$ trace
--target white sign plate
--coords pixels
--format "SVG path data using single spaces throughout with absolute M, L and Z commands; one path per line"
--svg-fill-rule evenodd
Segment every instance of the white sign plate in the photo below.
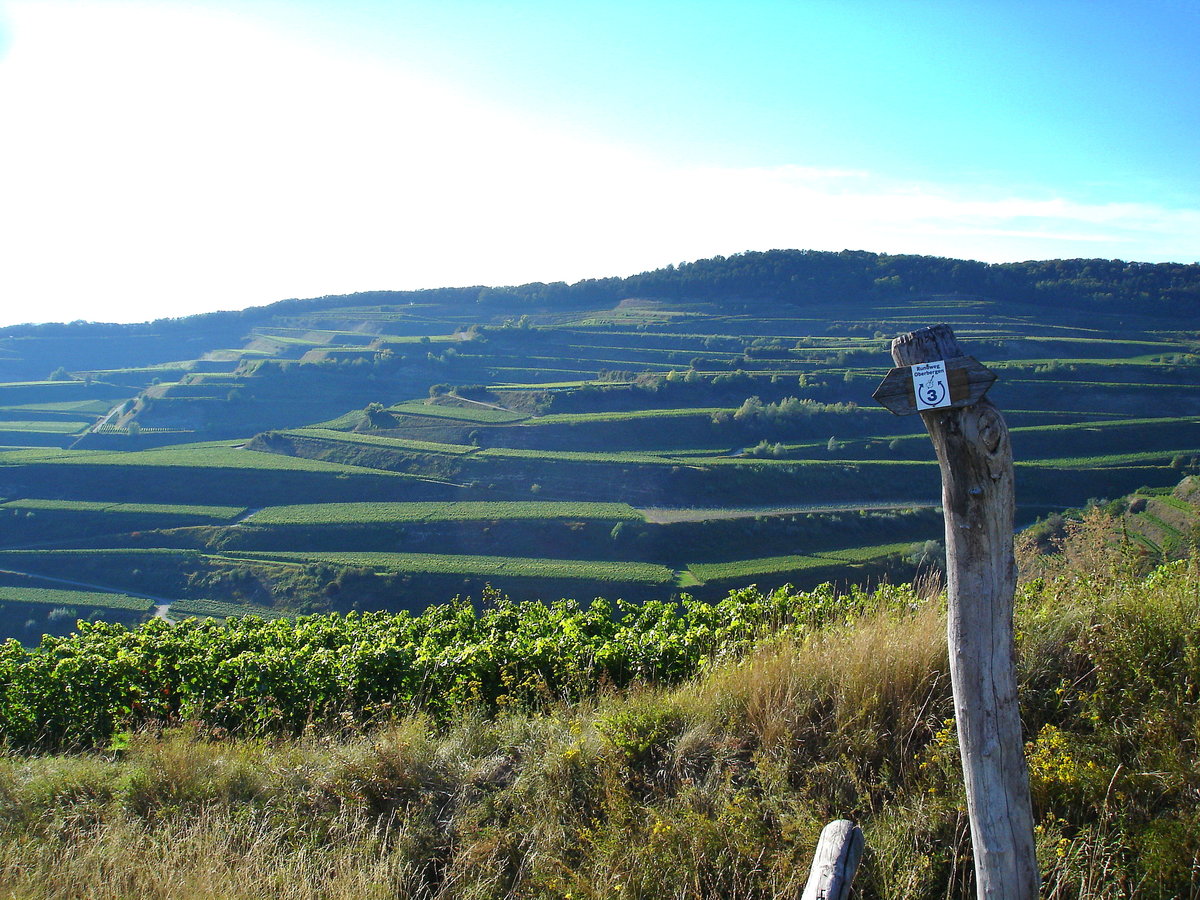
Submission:
M 916 406 L 918 410 L 936 409 L 951 406 L 951 401 L 945 363 L 944 359 L 932 362 L 912 365 L 912 375 Z

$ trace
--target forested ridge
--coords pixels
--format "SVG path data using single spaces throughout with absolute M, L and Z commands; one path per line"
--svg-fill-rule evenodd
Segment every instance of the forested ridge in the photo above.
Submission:
M 682 263 L 626 277 L 586 279 L 570 284 L 536 282 L 510 287 L 467 286 L 411 291 L 371 291 L 303 299 L 289 299 L 240 311 L 219 312 L 126 325 L 85 322 L 19 325 L 0 329 L 0 339 L 60 332 L 103 336 L 213 332 L 232 335 L 270 317 L 296 315 L 345 304 L 349 298 L 360 304 L 416 302 L 583 306 L 615 302 L 629 296 L 683 300 L 774 299 L 791 305 L 912 294 L 965 294 L 1018 303 L 1052 302 L 1063 306 L 1147 314 L 1194 312 L 1200 304 L 1200 263 L 1151 263 L 1098 259 L 1061 259 L 997 264 L 922 255 L 894 255 L 846 250 L 838 252 L 790 249 L 748 252 Z
M 620 290 L 629 295 L 698 299 L 723 297 L 773 298 L 795 304 L 903 294 L 964 294 L 1020 303 L 1051 302 L 1071 307 L 1099 306 L 1142 313 L 1161 311 L 1182 312 L 1181 305 L 1200 302 L 1200 266 L 1080 259 L 995 264 L 928 256 L 879 254 L 863 251 L 828 252 L 791 250 L 774 250 L 701 260 L 622 279 Z

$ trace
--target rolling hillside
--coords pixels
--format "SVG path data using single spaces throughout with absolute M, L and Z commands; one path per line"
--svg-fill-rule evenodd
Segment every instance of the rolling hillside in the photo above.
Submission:
M 1195 328 L 1200 267 L 1069 261 L 998 266 L 930 258 L 772 251 L 594 282 L 329 297 L 138 326 L 24 326 L 0 330 L 0 465 L 0 628 L 23 639 L 70 627 L 75 616 L 130 617 L 175 603 L 183 611 L 414 609 L 493 585 L 515 597 L 716 598 L 735 586 L 908 577 L 929 542 L 940 540 L 937 467 L 918 419 L 896 419 L 869 398 L 891 363 L 887 344 L 898 333 L 942 321 L 954 327 L 963 346 L 1000 375 L 991 393 L 1013 430 L 1021 523 L 1088 501 L 1173 485 L 1196 468 L 1200 451 L 1200 332 Z

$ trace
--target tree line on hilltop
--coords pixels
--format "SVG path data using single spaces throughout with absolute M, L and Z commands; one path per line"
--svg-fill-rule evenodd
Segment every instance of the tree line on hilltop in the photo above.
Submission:
M 127 325 L 84 322 L 19 325 L 0 329 L 0 339 L 72 335 L 103 336 L 209 332 L 238 337 L 248 327 L 282 317 L 296 317 L 340 306 L 391 305 L 413 303 L 453 305 L 479 304 L 501 308 L 605 305 L 630 297 L 687 301 L 768 300 L 802 304 L 918 294 L 961 294 L 1013 302 L 1054 303 L 1063 306 L 1125 312 L 1183 314 L 1200 309 L 1200 263 L 1150 263 L 1095 259 L 1064 259 L 993 264 L 976 261 L 917 255 L 892 255 L 863 251 L 770 250 L 740 253 L 672 265 L 631 276 L 501 287 L 473 286 L 407 291 L 375 291 L 279 301 L 270 305 Z

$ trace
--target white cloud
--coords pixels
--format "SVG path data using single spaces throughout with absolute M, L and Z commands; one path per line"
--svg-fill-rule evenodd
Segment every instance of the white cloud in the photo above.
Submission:
M 0 167 L 4 181 L 0 220 L 0 294 L 6 298 L 1 322 L 71 318 L 130 320 L 364 289 L 556 280 L 629 273 L 687 259 L 769 247 L 856 248 L 997 260 L 1081 255 L 1192 259 L 1200 242 L 1200 212 L 1131 204 L 1086 205 L 1063 198 L 1027 198 L 986 190 L 895 183 L 878 174 L 792 165 L 773 168 L 715 168 L 652 157 L 624 144 L 588 142 L 528 115 L 488 108 L 422 75 L 284 38 L 242 19 L 177 4 L 43 1 L 11 3 L 12 44 L 0 63 Z

